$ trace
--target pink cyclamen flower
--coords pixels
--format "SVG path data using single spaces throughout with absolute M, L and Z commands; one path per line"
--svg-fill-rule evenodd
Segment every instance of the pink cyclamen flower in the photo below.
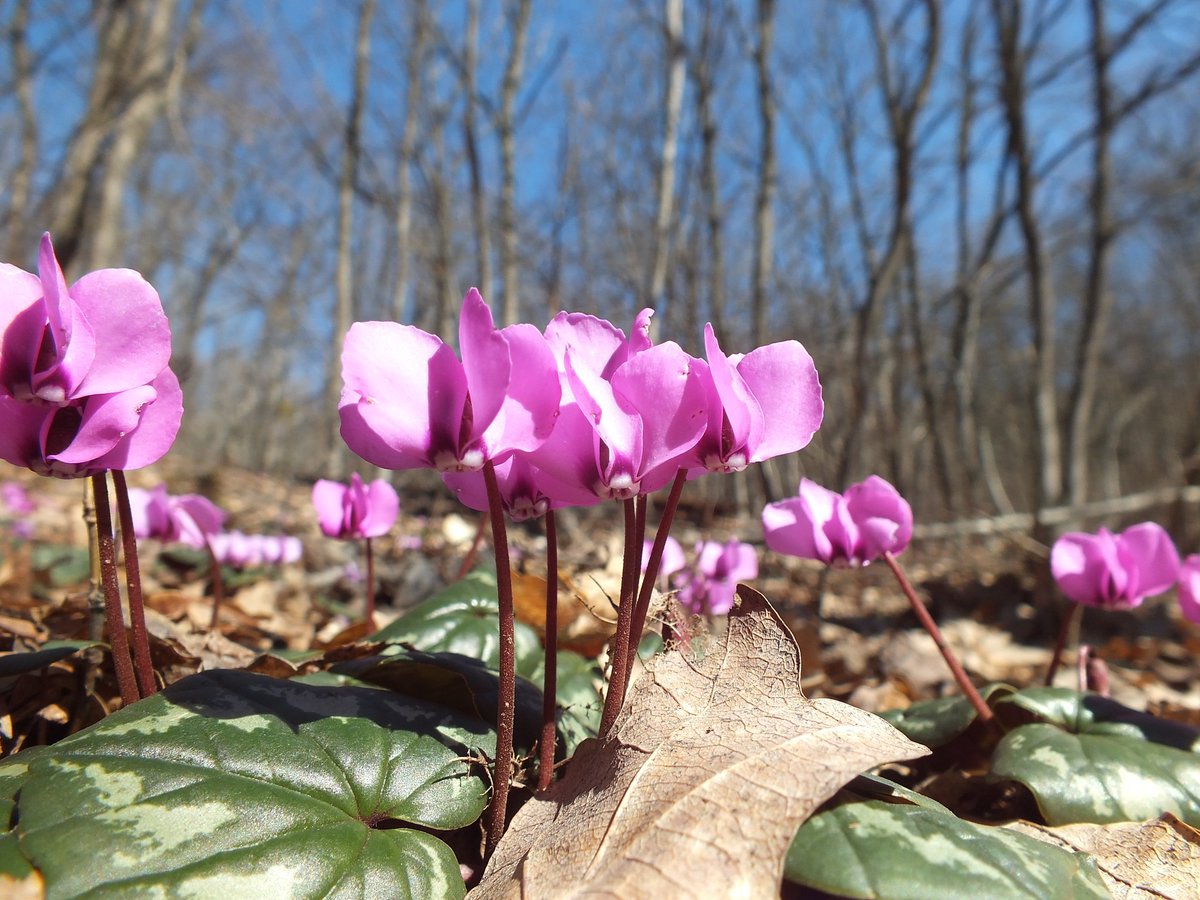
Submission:
M 236 568 L 295 563 L 302 558 L 302 544 L 298 538 L 291 536 L 248 535 L 238 531 L 215 534 L 210 541 L 212 549 L 219 562 Z
M 693 450 L 698 466 L 691 469 L 690 474 L 742 471 L 750 464 L 799 450 L 809 443 L 822 422 L 823 414 L 822 390 L 814 363 L 805 348 L 796 340 L 773 343 L 756 349 L 744 355 L 726 355 L 721 349 L 711 324 L 706 324 L 704 336 L 707 361 L 706 381 L 709 392 L 707 429 Z
M 1095 534 L 1076 532 L 1064 534 L 1054 544 L 1051 553 L 1051 571 L 1061 590 L 1069 599 L 1085 605 L 1116 609 L 1131 609 L 1141 604 L 1145 598 L 1168 590 L 1179 577 L 1180 563 L 1177 551 L 1165 530 L 1155 523 L 1143 522 L 1115 535 L 1103 527 Z
M 559 420 L 548 440 L 528 457 L 533 464 L 565 482 L 585 488 L 601 499 L 625 499 L 659 490 L 671 480 L 705 430 L 708 394 L 701 376 L 702 366 L 673 342 L 652 346 L 648 334 L 651 309 L 639 313 L 630 337 L 604 320 L 577 313 L 560 313 L 547 327 L 546 338 L 558 361 L 563 397 Z
M 399 512 L 399 500 L 396 490 L 386 481 L 379 478 L 367 486 L 357 473 L 353 473 L 349 485 L 327 480 L 318 480 L 313 486 L 312 499 L 317 512 L 320 528 L 326 536 L 341 539 L 374 538 L 387 533 L 395 523 Z
M 684 568 L 686 564 L 684 552 L 679 542 L 674 537 L 668 536 L 665 542 L 659 569 L 659 579 L 666 578 Z M 653 547 L 653 540 L 644 540 L 641 561 L 641 571 L 645 573 Z
M 0 266 L 0 393 L 19 401 L 63 405 L 83 397 L 116 394 L 151 383 L 167 366 L 170 354 L 170 329 L 157 292 L 139 273 L 128 269 L 103 269 L 85 275 L 68 288 L 55 255 L 49 234 L 41 239 L 38 276 L 5 263 Z
M 169 450 L 179 430 L 183 411 L 182 394 L 178 381 L 170 368 L 165 368 L 147 384 L 114 393 L 87 395 L 63 407 L 21 402 L 0 393 L 0 458 L 43 475 L 67 478 L 88 476 L 114 469 L 129 470 L 144 467 L 160 459 Z
M 129 488 L 129 498 L 135 535 L 142 539 L 152 538 L 168 543 L 181 543 L 194 548 L 203 548 L 211 537 L 220 532 L 227 514 L 204 496 L 196 494 L 169 495 L 165 486 L 161 484 L 150 490 Z
M 5 481 L 0 484 L 0 504 L 13 513 L 20 515 L 29 515 L 36 511 L 36 505 L 23 485 L 15 481 Z
M 1200 625 L 1200 554 L 1194 554 L 1187 557 L 1181 565 L 1179 573 L 1178 594 L 1181 611 L 1184 617 Z
M 464 298 L 458 327 L 462 362 L 440 338 L 415 327 L 389 322 L 361 322 L 353 324 L 345 339 L 342 357 L 343 391 L 339 407 L 342 436 L 350 449 L 368 461 L 388 469 L 435 468 L 442 472 L 480 470 L 488 459 L 498 463 L 516 451 L 530 450 L 540 445 L 553 429 L 559 404 L 557 369 L 543 335 L 532 325 L 518 324 L 497 330 L 490 311 L 477 290 L 472 288 Z
M 732 539 L 725 543 L 707 541 L 697 547 L 698 558 L 695 571 L 684 583 L 676 596 L 680 603 L 695 614 L 724 615 L 733 609 L 737 584 L 741 581 L 752 579 L 758 576 L 757 553 L 752 545 Z
M 841 495 L 806 479 L 801 480 L 798 496 L 767 505 L 763 511 L 763 524 L 767 547 L 777 552 L 844 566 L 864 566 L 887 552 L 899 554 L 907 547 L 912 535 L 912 508 L 889 482 L 877 476 L 871 476 L 864 481 L 851 486 Z

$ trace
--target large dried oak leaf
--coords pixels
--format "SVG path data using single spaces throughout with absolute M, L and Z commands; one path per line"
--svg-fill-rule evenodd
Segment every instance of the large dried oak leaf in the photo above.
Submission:
M 884 762 L 919 757 L 929 752 L 875 716 L 833 700 L 808 701 L 801 692 L 799 651 L 790 633 L 761 594 L 742 586 L 725 638 L 708 646 L 703 653 L 672 650 L 654 660 L 632 690 L 609 739 L 581 744 L 564 778 L 547 793 L 527 803 L 514 818 L 472 897 L 754 897 L 778 895 L 787 849 L 800 824 L 843 785 L 863 771 Z

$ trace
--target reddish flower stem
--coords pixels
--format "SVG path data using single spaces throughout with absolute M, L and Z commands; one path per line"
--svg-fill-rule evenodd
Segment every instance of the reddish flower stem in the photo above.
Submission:
M 1077 629 L 1081 623 L 1084 608 L 1082 604 L 1072 602 L 1070 610 L 1063 620 L 1058 634 L 1044 682 L 1045 686 L 1051 686 L 1054 678 L 1061 663 L 1066 644 L 1071 632 Z
M 503 505 L 493 463 L 488 459 L 483 468 L 488 497 L 496 564 L 499 613 L 499 681 L 495 761 L 494 766 L 493 791 L 485 826 L 485 859 L 491 856 L 505 829 L 508 797 L 512 766 L 515 719 L 515 640 L 514 607 L 510 565 Z
M 366 567 L 366 608 L 365 621 L 368 627 L 373 630 L 375 626 L 375 565 L 372 540 L 369 536 L 364 539 L 365 545 Z
M 489 519 L 489 513 L 485 511 L 480 514 L 478 525 L 472 544 L 460 565 L 456 580 L 462 580 L 468 573 L 476 558 L 482 542 L 485 527 Z
M 540 757 L 538 790 L 543 791 L 549 788 L 553 780 L 556 741 L 557 626 L 557 541 L 555 515 L 552 509 L 548 509 L 545 516 L 546 545 L 546 614 L 544 648 L 543 720 L 540 742 Z
M 671 487 L 659 524 L 640 588 L 634 613 L 631 632 L 635 637 L 635 643 L 644 630 L 653 589 L 657 577 L 665 547 L 686 479 L 686 470 L 680 469 Z M 627 662 L 626 682 L 632 669 L 633 656 L 631 653 Z
M 603 739 L 611 728 L 623 703 L 630 667 L 627 658 L 635 645 L 632 640 L 631 632 L 641 546 L 637 541 L 636 512 L 633 498 L 624 501 L 625 544 L 624 549 L 620 601 L 617 624 L 611 651 L 609 683 L 598 734 Z
M 121 606 L 120 594 L 116 571 L 115 552 L 110 504 L 105 473 L 100 473 L 92 476 L 101 577 L 105 598 L 105 616 L 114 668 L 123 704 L 127 706 L 139 700 L 140 696 L 135 678 Z
M 221 571 L 221 564 L 212 547 L 211 542 L 206 534 L 205 539 L 205 548 L 208 554 L 210 569 L 210 584 L 213 595 L 212 611 L 210 623 L 210 630 L 217 631 L 219 626 L 219 612 L 225 598 L 223 582 Z
M 110 472 L 113 479 L 124 558 L 130 614 L 134 658 L 137 678 L 142 697 L 148 697 L 157 692 L 158 688 L 153 669 L 140 580 L 140 567 L 127 485 L 123 471 L 115 469 Z
M 994 720 L 994 715 L 967 676 L 926 607 L 915 592 L 893 554 L 889 551 L 884 551 L 883 557 L 910 603 L 918 619 L 934 641 L 951 671 L 956 682 L 975 710 L 982 722 L 986 723 Z

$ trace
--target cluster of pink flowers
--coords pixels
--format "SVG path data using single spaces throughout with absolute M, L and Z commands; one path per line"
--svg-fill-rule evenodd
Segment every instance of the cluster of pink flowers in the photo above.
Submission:
M 298 537 L 283 535 L 245 534 L 239 531 L 215 533 L 210 539 L 210 545 L 217 560 L 222 564 L 236 568 L 257 567 L 267 565 L 285 565 L 299 562 L 303 555 L 303 545 Z
M 481 470 L 488 460 L 494 465 L 506 510 L 514 519 L 527 518 L 555 508 L 626 499 L 660 490 L 682 469 L 693 477 L 708 472 L 737 472 L 749 464 L 805 447 L 819 426 L 823 415 L 820 382 L 810 356 L 798 341 L 782 341 L 740 355 L 726 356 L 710 326 L 705 331 L 706 360 L 691 357 L 676 342 L 653 343 L 649 336 L 651 310 L 639 312 L 629 335 L 607 321 L 581 313 L 561 313 L 542 331 L 527 323 L 496 329 L 491 312 L 474 288 L 464 298 L 459 325 L 460 358 L 440 338 L 415 327 L 388 322 L 356 322 L 346 337 L 342 359 L 344 388 L 339 407 L 342 436 L 350 448 L 367 461 L 388 469 L 435 468 L 464 503 L 476 509 L 488 508 Z
M 1181 611 L 1191 621 L 1200 623 L 1200 553 L 1181 561 L 1173 542 L 1164 529 L 1155 523 L 1142 522 L 1116 534 L 1103 527 L 1096 533 L 1073 532 L 1062 535 L 1054 544 L 1051 554 L 1051 570 L 1062 592 L 1073 601 L 1084 605 L 1112 609 L 1131 609 L 1137 607 L 1148 597 L 1163 593 L 1177 585 Z
M 724 543 L 705 541 L 695 545 L 696 563 L 688 570 L 684 552 L 678 541 L 668 536 L 660 569 L 660 577 L 670 582 L 679 603 L 691 613 L 699 615 L 725 615 L 733 609 L 737 583 L 757 578 L 758 572 L 757 552 L 752 545 L 732 539 Z M 652 542 L 646 541 L 643 548 L 642 569 L 646 568 L 650 554 Z
M 394 488 L 382 478 L 365 485 L 358 473 L 353 473 L 349 485 L 327 480 L 319 480 L 313 485 L 312 498 L 321 531 L 328 537 L 344 540 L 350 540 L 379 537 L 385 534 L 392 528 L 399 514 L 399 498 Z
M 103 269 L 85 275 L 68 288 L 48 235 L 44 235 L 40 246 L 38 275 L 0 263 L 0 416 L 0 458 L 44 475 L 76 478 L 115 469 L 135 469 L 156 461 L 172 446 L 182 417 L 182 396 L 178 381 L 168 366 L 171 349 L 169 326 L 157 292 L 135 270 Z

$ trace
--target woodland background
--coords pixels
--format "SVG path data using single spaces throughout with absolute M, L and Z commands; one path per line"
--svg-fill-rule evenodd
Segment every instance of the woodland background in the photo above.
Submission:
M 695 490 L 743 506 L 792 493 L 801 473 L 835 488 L 877 471 L 913 501 L 919 523 L 1040 511 L 1152 491 L 1163 502 L 1200 495 L 1200 6 L 1196 0 L 612 0 L 452 0 L 235 3 L 231 0 L 0 0 L 0 249 L 5 260 L 33 270 L 39 233 L 49 229 L 70 278 L 96 267 L 133 266 L 158 287 L 171 320 L 187 411 L 177 452 L 207 469 L 233 465 L 285 475 L 336 477 L 351 464 L 335 435 L 341 334 L 354 319 L 399 319 L 454 338 L 459 299 L 476 284 L 502 320 L 544 323 L 559 309 L 591 311 L 626 327 L 639 307 L 656 308 L 656 340 L 675 339 L 699 355 L 702 323 L 711 319 L 727 352 L 796 337 L 812 352 L 825 387 L 826 421 L 809 449 L 739 479 L 704 479 Z

